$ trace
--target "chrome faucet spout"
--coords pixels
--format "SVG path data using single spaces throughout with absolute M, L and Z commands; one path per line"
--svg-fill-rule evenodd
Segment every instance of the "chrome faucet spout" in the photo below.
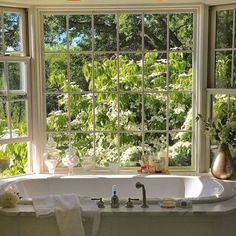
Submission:
M 145 187 L 142 183 L 138 182 L 137 181 L 136 186 L 137 189 L 142 188 L 142 194 L 143 202 L 141 206 L 142 208 L 146 208 L 150 207 L 147 205 L 146 194 L 146 192 Z

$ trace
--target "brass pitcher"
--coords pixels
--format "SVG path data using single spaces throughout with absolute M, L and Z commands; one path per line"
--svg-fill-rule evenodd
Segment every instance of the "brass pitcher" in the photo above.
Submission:
M 224 180 L 226 179 L 230 179 L 233 174 L 234 174 L 235 168 L 235 167 L 232 156 L 230 152 L 229 147 L 227 143 L 221 143 L 219 147 L 218 153 L 214 160 L 212 164 L 211 171 L 212 175 L 217 178 L 220 179 Z

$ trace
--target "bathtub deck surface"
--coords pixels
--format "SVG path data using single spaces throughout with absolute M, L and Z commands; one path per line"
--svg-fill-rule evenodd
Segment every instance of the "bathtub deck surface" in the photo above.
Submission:
M 140 215 L 154 216 L 177 215 L 181 216 L 184 215 L 192 216 L 201 215 L 221 215 L 233 213 L 236 213 L 236 197 L 232 197 L 234 198 L 224 201 L 215 203 L 199 204 L 193 204 L 192 208 L 179 208 L 179 207 L 168 209 L 162 208 L 158 205 L 149 205 L 149 208 L 144 209 L 139 206 L 141 205 L 135 205 L 134 208 L 127 208 L 124 206 L 119 207 L 121 208 L 113 209 L 108 206 L 104 207 L 106 208 L 100 209 L 101 215 L 112 216 L 130 216 L 137 215 L 142 214 Z M 35 216 L 35 211 L 32 205 L 25 205 L 19 204 L 13 208 L 4 208 L 0 207 L 0 214 L 6 216 Z

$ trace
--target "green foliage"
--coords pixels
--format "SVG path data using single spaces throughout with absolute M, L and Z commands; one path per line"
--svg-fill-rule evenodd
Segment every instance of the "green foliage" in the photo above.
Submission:
M 69 122 L 72 130 L 85 132 L 94 130 L 97 131 L 113 132 L 111 133 L 96 132 L 94 138 L 85 133 L 71 136 L 71 142 L 77 153 L 80 157 L 84 155 L 94 155 L 93 151 L 94 147 L 93 142 L 95 142 L 95 150 L 96 163 L 100 166 L 108 166 L 108 163 L 117 161 L 120 154 L 122 166 L 133 166 L 138 160 L 143 152 L 152 150 L 150 137 L 147 141 L 145 149 L 141 150 L 141 141 L 139 137 L 134 135 L 127 135 L 127 138 L 116 133 L 118 130 L 118 118 L 120 125 L 119 130 L 128 131 L 138 131 L 142 130 L 142 96 L 140 92 L 142 80 L 142 62 L 138 54 L 131 55 L 119 55 L 120 74 L 119 77 L 120 84 L 117 84 L 117 57 L 113 56 L 109 57 L 99 57 L 94 62 L 94 83 L 96 91 L 106 91 L 106 93 L 98 93 L 93 97 L 91 93 L 81 94 L 73 94 L 68 97 L 68 94 L 54 95 L 53 100 L 48 99 L 48 114 L 47 123 L 49 131 L 59 131 L 66 130 Z M 153 130 L 166 130 L 166 95 L 159 93 L 153 94 L 145 93 L 145 128 Z M 151 89 L 161 89 L 165 92 L 166 77 L 165 73 L 166 69 L 166 60 L 160 57 L 164 55 L 150 52 L 145 54 L 145 61 L 144 74 Z M 192 104 L 190 95 L 179 92 L 171 94 L 170 106 L 174 109 L 172 120 L 174 129 L 180 129 L 191 130 L 191 109 Z M 175 79 L 175 84 L 171 87 L 176 90 L 180 87 L 191 84 L 192 72 L 188 60 L 180 53 L 170 53 L 169 57 L 173 65 L 172 75 Z M 173 138 L 182 142 L 182 148 L 176 147 L 172 153 L 172 159 L 180 160 L 171 163 L 178 166 L 183 160 L 183 165 L 189 165 L 191 159 L 188 132 L 183 132 L 184 134 L 180 140 L 177 136 Z M 93 86 L 93 80 L 91 80 L 92 68 L 90 64 L 85 63 L 82 68 L 83 78 L 88 82 L 88 92 Z M 118 87 L 122 91 L 137 91 L 137 92 L 126 94 L 120 94 L 118 99 L 117 95 L 108 91 L 116 91 Z M 60 140 L 59 135 L 55 140 L 62 151 L 68 147 L 68 142 L 64 142 L 65 145 L 60 145 L 63 139 Z M 118 154 L 118 141 L 122 149 L 122 153 Z M 73 84 L 73 90 L 77 91 L 79 84 Z M 68 109 L 70 106 L 70 121 L 68 117 Z M 95 127 L 93 127 L 93 116 L 95 119 Z M 185 78 L 182 76 L 183 70 L 186 74 Z M 120 110 L 118 115 L 118 100 Z M 189 114 L 187 121 L 186 114 Z M 134 150 L 134 154 L 129 150 Z M 58 88 L 59 92 L 63 89 Z M 64 86 L 63 82 L 60 86 Z M 93 112 L 94 107 L 95 116 Z
M 70 15 L 68 23 L 65 15 L 44 15 L 44 59 L 46 94 L 47 130 L 57 144 L 57 148 L 61 150 L 61 158 L 70 143 L 75 150 L 81 161 L 84 155 L 94 156 L 98 166 L 108 166 L 108 162 L 117 162 L 119 158 L 121 166 L 135 166 L 143 153 L 148 152 L 158 152 L 162 148 L 166 148 L 168 143 L 171 156 L 171 165 L 191 165 L 192 91 L 192 53 L 177 52 L 175 49 L 191 50 L 193 34 L 193 14 L 172 14 L 169 25 L 167 25 L 167 14 L 145 14 L 143 22 L 141 14 L 74 15 Z M 24 151 L 27 147 L 16 144 L 11 149 L 12 166 L 4 174 L 11 174 L 23 173 L 27 155 Z M 16 120 L 20 125 L 14 128 L 20 129 L 17 134 L 21 134 L 26 127 L 24 122 L 16 116 Z M 145 48 L 144 59 L 141 52 L 142 46 L 142 31 L 144 27 L 144 44 Z M 6 122 L 1 122 L 0 127 L 1 135 L 6 127 Z M 170 130 L 183 131 L 170 134 L 166 131 L 168 122 Z M 94 53 L 89 53 L 92 48 L 92 36 L 94 36 Z M 170 45 L 167 45 L 167 29 L 169 29 Z M 117 42 L 117 26 L 119 30 L 119 46 Z M 175 50 L 167 53 L 168 46 Z M 15 107 L 13 113 L 18 114 L 19 110 Z M 1 115 L 1 120 L 6 121 L 6 117 Z M 161 54 L 153 50 L 164 50 Z M 93 16 L 94 29 L 91 29 Z M 140 131 L 144 132 L 144 141 Z M 119 16 L 119 27 L 116 23 Z M 119 47 L 119 58 L 116 52 Z M 169 74 L 166 72 L 169 65 Z M 169 111 L 169 120 L 166 119 Z M 144 107 L 144 114 L 141 113 Z M 67 134 L 68 129 L 71 133 Z
M 10 160 L 10 164 L 9 168 L 5 170 L 0 173 L 0 176 L 13 175 L 17 175 L 25 173 L 25 169 L 27 162 L 27 144 L 25 143 L 18 143 L 16 144 L 6 144 L 1 146 L 0 153 L 0 159 L 8 159 Z
M 233 113 L 227 115 L 227 119 L 224 119 L 224 117 L 216 117 L 212 119 L 214 120 L 205 121 L 203 118 L 203 121 L 205 125 L 205 134 L 214 142 L 218 142 L 231 144 L 232 146 L 236 146 L 236 117 L 235 113 L 231 114 Z M 199 114 L 197 118 L 202 120 L 202 116 Z

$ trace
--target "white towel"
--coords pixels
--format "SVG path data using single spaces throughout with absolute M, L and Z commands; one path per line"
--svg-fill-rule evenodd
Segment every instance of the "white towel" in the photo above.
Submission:
M 37 196 L 39 197 L 34 197 L 32 200 L 34 208 L 35 208 L 35 212 L 37 217 L 42 217 L 49 216 L 53 214 L 54 214 L 54 202 L 52 197 L 50 196 Z
M 83 197 L 81 196 L 79 197 L 82 209 L 83 214 L 87 220 L 88 218 L 90 222 L 89 222 L 90 224 L 89 231 L 86 227 L 86 236 L 96 236 L 96 235 L 98 232 L 100 225 L 100 210 L 97 206 L 96 202 L 91 200 L 89 197 Z
M 52 215 L 53 213 L 55 214 L 57 223 L 61 236 L 85 236 L 86 231 L 86 236 L 95 236 L 99 230 L 100 222 L 100 211 L 97 206 L 95 202 L 90 200 L 90 198 L 86 197 L 79 197 L 75 194 L 60 194 L 62 195 L 57 195 L 41 196 L 33 198 L 33 203 L 36 213 L 36 217 L 43 217 Z M 82 220 L 82 211 L 85 218 L 85 225 L 87 225 L 86 230 L 84 228 Z
M 85 234 L 82 220 L 81 209 L 80 205 L 81 205 L 77 195 L 75 194 L 66 194 L 64 195 L 54 195 L 54 207 L 55 211 L 56 219 L 59 229 L 61 236 L 85 236 Z

